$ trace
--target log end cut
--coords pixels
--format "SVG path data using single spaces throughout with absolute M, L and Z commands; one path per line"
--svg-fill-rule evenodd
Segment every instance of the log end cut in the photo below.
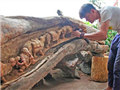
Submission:
M 108 56 L 101 57 L 95 56 L 93 56 L 92 61 L 91 74 L 91 79 L 94 81 L 106 82 L 108 79 L 108 72 L 107 68 Z

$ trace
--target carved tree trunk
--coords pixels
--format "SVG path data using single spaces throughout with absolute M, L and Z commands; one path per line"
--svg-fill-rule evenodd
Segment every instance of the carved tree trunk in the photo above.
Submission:
M 100 45 L 100 44 L 94 41 L 90 41 L 89 45 L 85 40 L 77 38 L 71 36 L 71 33 L 74 28 L 68 21 L 72 22 L 72 23 L 75 27 L 83 29 L 84 31 L 95 32 L 96 30 L 87 26 L 80 21 L 71 18 L 63 19 L 59 17 L 45 18 L 41 18 L 27 17 L 19 16 L 17 17 L 1 17 L 1 25 L 2 29 L 1 32 L 2 36 L 1 41 L 2 42 L 1 47 L 2 52 L 1 55 L 1 63 L 2 65 L 7 64 L 5 65 L 10 64 L 13 69 L 9 74 L 9 72 L 3 73 L 9 69 L 10 68 L 5 68 L 1 76 L 6 78 L 7 82 L 2 84 L 2 89 L 8 90 L 11 89 L 16 90 L 26 89 L 26 90 L 31 88 L 38 82 L 46 76 L 63 58 L 68 55 L 77 53 L 78 51 L 85 50 L 90 51 L 96 53 L 104 53 L 107 49 L 108 47 L 104 45 Z M 16 59 L 16 63 L 17 64 L 13 65 L 12 61 Z M 13 67 L 18 67 L 20 68 L 15 68 Z M 25 71 L 23 72 L 21 74 L 21 71 Z
M 4 90 L 14 89 L 14 90 L 18 89 L 16 90 L 27 89 L 25 90 L 29 89 L 28 90 L 31 88 L 45 76 L 53 69 L 51 68 L 54 68 L 58 62 L 59 62 L 66 56 L 71 54 L 75 54 L 77 52 L 81 50 L 86 50 L 93 51 L 93 47 L 92 49 L 90 44 L 89 46 L 84 40 L 78 39 L 79 40 L 75 40 L 63 46 L 55 53 L 53 52 L 55 51 L 57 51 L 55 50 L 59 48 L 56 47 L 50 50 L 50 53 L 54 53 L 48 56 L 44 59 L 43 58 L 42 66 L 40 62 L 38 65 L 37 65 L 30 71 L 24 75 L 23 75 L 15 80 L 11 82 L 6 83 L 4 87 L 6 87 L 6 89 Z

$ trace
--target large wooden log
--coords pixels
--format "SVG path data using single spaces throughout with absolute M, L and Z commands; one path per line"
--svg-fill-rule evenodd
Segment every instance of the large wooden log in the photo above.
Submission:
M 50 72 L 53 67 L 55 67 L 55 66 L 60 60 L 67 55 L 72 54 L 77 52 L 78 50 L 83 49 L 82 47 L 81 49 L 81 44 L 79 43 L 86 43 L 84 40 L 79 40 L 81 41 L 76 41 L 76 43 L 69 43 L 60 48 L 56 53 L 52 52 L 55 50 L 51 50 L 50 53 L 54 53 L 48 57 L 50 58 L 47 58 L 47 62 L 42 65 L 41 67 L 37 67 L 40 65 L 38 63 L 38 66 L 36 66 L 37 68 L 31 72 L 29 72 L 22 76 L 17 80 L 12 83 L 8 84 L 7 83 L 3 85 L 7 85 L 9 86 L 5 89 L 7 90 L 12 89 L 16 90 L 16 89 L 18 90 L 25 89 L 27 90 L 28 88 L 28 90 L 34 86 L 32 85 L 34 85 L 39 81 L 46 75 Z M 84 49 L 87 49 L 88 45 L 87 47 L 87 44 L 84 46 Z M 75 44 L 78 44 L 76 47 Z
M 65 20 L 64 22 L 63 19 L 59 17 L 43 18 L 26 17 L 21 16 L 17 16 L 15 17 L 1 17 L 1 43 L 2 41 L 1 48 L 1 52 L 2 50 L 1 56 L 1 60 L 4 62 L 8 62 L 8 59 L 13 56 L 17 56 L 19 54 L 20 50 L 25 43 L 26 42 L 31 39 L 38 38 L 42 35 L 46 33 L 47 32 L 51 31 L 58 30 L 62 27 L 66 26 L 70 26 L 68 22 L 67 24 Z M 96 30 L 87 26 L 80 21 L 74 19 L 68 18 L 67 20 L 71 21 L 73 24 L 77 24 L 78 27 L 86 27 L 87 31 L 91 32 L 96 31 Z
M 59 17 L 47 18 L 42 18 L 26 17 L 20 16 L 18 17 L 2 17 L 1 20 L 1 24 L 2 28 L 1 30 L 2 36 L 1 43 L 2 41 L 1 48 L 2 51 L 1 56 L 1 62 L 4 64 L 10 64 L 11 66 L 15 66 L 21 68 L 18 70 L 22 71 L 24 68 L 25 72 L 21 73 L 15 73 L 16 69 L 13 69 L 10 74 L 10 76 L 8 72 L 3 74 L 8 80 L 7 79 L 8 82 L 3 84 L 2 87 L 4 87 L 8 86 L 7 88 L 16 88 L 20 86 L 19 88 L 26 88 L 26 90 L 29 85 L 32 85 L 28 88 L 30 88 L 36 83 L 48 74 L 53 67 L 64 57 L 69 54 L 71 54 L 75 53 L 80 50 L 85 50 L 90 51 L 96 53 L 102 53 L 106 51 L 108 46 L 102 45 L 98 45 L 100 44 L 94 41 L 90 41 L 90 43 L 89 44 L 85 42 L 85 40 L 77 38 L 72 37 L 74 36 L 69 36 L 69 35 L 73 29 L 70 24 L 65 21 Z M 93 32 L 97 30 L 88 27 L 81 22 L 80 21 L 69 18 L 67 20 L 71 21 L 73 25 L 74 23 L 78 28 L 82 28 L 85 31 L 89 29 L 89 31 Z M 12 65 L 14 60 L 16 60 L 16 65 Z M 21 85 L 20 83 L 29 83 L 27 84 Z M 51 58 L 46 57 L 50 55 Z M 106 47 L 106 49 L 103 48 L 103 46 Z M 35 61 L 39 61 L 36 64 Z M 33 80 L 35 80 L 36 81 L 30 82 Z M 21 64 L 21 59 L 23 60 Z M 63 49 L 62 45 L 63 46 L 65 47 Z M 19 65 L 23 65 L 24 66 L 19 66 Z M 42 50 L 44 51 L 42 54 Z M 30 66 L 29 64 L 28 62 L 30 62 Z M 60 52 L 59 53 L 59 54 L 56 53 Z M 31 64 L 35 64 L 33 65 L 31 65 Z M 36 80 L 35 79 L 36 76 Z
M 49 50 L 50 51 L 46 53 L 49 55 L 49 56 L 42 60 L 43 61 L 42 65 L 39 61 L 38 64 L 33 65 L 35 66 L 33 69 L 33 67 L 29 70 L 33 70 L 25 74 L 12 81 L 6 83 L 1 87 L 4 88 L 6 89 L 4 90 L 25 90 L 23 89 L 28 90 L 31 88 L 38 82 L 48 74 L 52 69 L 53 68 L 55 67 L 57 63 L 61 61 L 64 57 L 68 55 L 78 53 L 76 52 L 84 50 L 89 51 L 87 50 L 92 51 L 93 51 L 93 47 L 91 47 L 89 43 L 88 45 L 85 40 L 79 39 L 75 40 L 72 40 L 74 41 L 64 44 L 63 44 L 60 46 L 55 47 Z

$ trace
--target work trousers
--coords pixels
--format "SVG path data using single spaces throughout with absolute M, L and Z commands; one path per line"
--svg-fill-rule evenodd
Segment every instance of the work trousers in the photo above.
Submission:
M 113 87 L 113 90 L 120 90 L 120 34 L 117 34 L 113 40 L 111 44 L 110 52 L 109 56 L 108 65 L 108 85 L 111 87 Z

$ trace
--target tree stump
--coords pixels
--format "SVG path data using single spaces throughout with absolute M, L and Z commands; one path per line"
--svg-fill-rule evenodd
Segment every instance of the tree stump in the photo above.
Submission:
M 108 79 L 108 72 L 107 68 L 108 56 L 101 57 L 95 56 L 92 57 L 92 61 L 91 74 L 91 79 L 94 81 L 106 82 Z

